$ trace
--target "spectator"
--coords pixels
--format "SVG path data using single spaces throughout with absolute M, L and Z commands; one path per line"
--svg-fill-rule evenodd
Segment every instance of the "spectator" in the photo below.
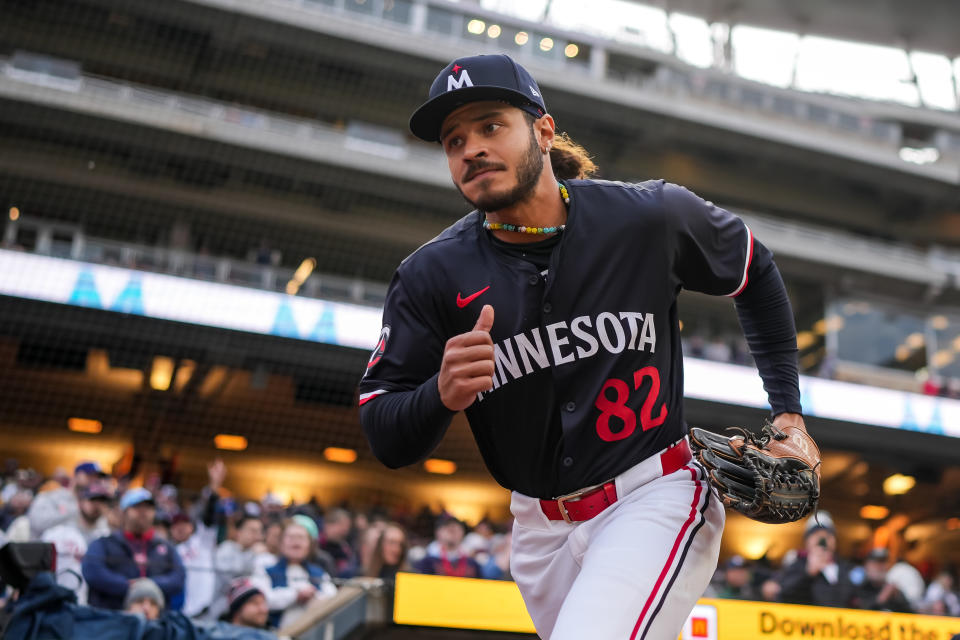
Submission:
M 264 536 L 264 545 L 265 549 L 257 555 L 255 561 L 257 569 L 264 569 L 277 563 L 280 558 L 280 549 L 284 525 L 282 521 L 278 520 L 271 520 L 265 525 Z
M 758 596 L 752 585 L 751 570 L 746 560 L 741 555 L 735 555 L 728 560 L 724 567 L 723 579 L 714 597 L 726 599 L 756 600 Z
M 495 536 L 493 544 L 489 553 L 485 554 L 486 558 L 482 563 L 478 562 L 481 568 L 481 577 L 486 579 L 507 580 L 512 580 L 510 569 L 510 551 L 512 534 L 509 530 L 505 535 Z
M 175 549 L 168 543 L 155 538 L 152 526 L 155 514 L 154 502 L 150 492 L 142 488 L 135 488 L 127 491 L 120 500 L 120 508 L 123 514 L 123 529 L 91 543 L 82 563 L 82 573 L 89 586 L 89 605 L 116 610 L 121 609 L 132 581 L 138 578 L 149 577 L 157 584 L 168 602 L 183 591 L 185 576 L 182 563 Z
M 13 542 L 26 542 L 32 539 L 29 520 L 27 513 L 33 499 L 33 492 L 29 489 L 17 486 L 17 490 L 12 495 L 0 512 L 0 528 L 5 531 L 7 540 Z
M 441 514 L 435 524 L 435 540 L 428 545 L 425 556 L 415 565 L 418 572 L 426 574 L 476 578 L 480 576 L 480 570 L 475 560 L 469 556 L 461 547 L 466 530 L 465 524 L 450 514 Z
M 266 629 L 269 615 L 269 609 L 265 594 L 248 578 L 238 578 L 231 583 L 229 591 L 229 606 L 222 619 L 235 625 L 262 629 Z
M 923 578 L 919 571 L 905 560 L 901 559 L 892 566 L 887 572 L 886 580 L 901 592 L 915 611 L 921 609 L 926 586 Z
M 334 564 L 335 576 L 341 578 L 350 578 L 357 574 L 359 567 L 356 553 L 347 541 L 352 527 L 352 515 L 347 511 L 340 508 L 334 508 L 325 514 L 324 518 L 323 535 L 320 548 L 331 556 Z
M 217 585 L 214 602 L 211 608 L 211 617 L 216 618 L 229 607 L 228 592 L 235 580 L 252 575 L 256 571 L 258 555 L 265 553 L 267 549 L 263 543 L 263 523 L 259 518 L 249 515 L 243 515 L 234 527 L 232 539 L 225 540 L 217 548 L 214 561 Z M 264 565 L 269 567 L 277 563 L 275 559 Z
M 864 578 L 862 584 L 858 585 L 855 595 L 855 606 L 861 609 L 910 613 L 914 612 L 911 605 L 896 586 L 887 581 L 887 567 L 889 555 L 886 549 L 878 548 L 872 550 L 868 555 L 864 563 Z
M 182 610 L 187 617 L 194 618 L 206 612 L 213 602 L 216 588 L 216 576 L 214 568 L 214 556 L 216 551 L 218 530 L 216 526 L 216 519 L 218 492 L 221 488 L 227 472 L 224 462 L 218 459 L 208 465 L 208 485 L 203 489 L 201 501 L 195 506 L 197 522 L 187 514 L 181 513 L 174 516 L 171 522 L 170 533 L 171 541 L 175 544 L 186 571 L 186 577 Z
M 364 571 L 364 575 L 383 579 L 389 582 L 393 582 L 398 571 L 409 571 L 410 567 L 407 562 L 408 543 L 406 533 L 398 523 L 388 523 L 380 532 L 370 562 Z
M 165 607 L 165 600 L 164 595 L 159 586 L 149 578 L 137 578 L 130 583 L 124 603 L 124 612 L 141 615 L 148 620 L 157 620 Z
M 921 609 L 924 614 L 960 617 L 960 598 L 953 589 L 954 580 L 952 574 L 947 571 L 941 571 L 934 579 L 926 590 Z
M 257 555 L 266 551 L 266 547 L 263 543 L 264 531 L 263 523 L 259 518 L 245 514 L 236 523 L 234 530 L 234 539 L 225 540 L 218 546 L 215 557 L 215 565 L 217 574 L 224 585 L 228 585 L 238 578 L 251 575 L 255 571 Z M 275 559 L 271 564 L 277 563 Z
M 781 571 L 776 580 L 779 587 L 779 601 L 807 605 L 846 607 L 850 606 L 853 598 L 854 588 L 849 576 L 849 568 L 836 557 L 837 538 L 834 525 L 829 515 L 824 512 L 819 512 L 808 520 L 804 540 L 805 550 L 799 554 L 796 560 Z
M 280 547 L 281 556 L 277 564 L 257 572 L 252 581 L 265 595 L 270 611 L 269 623 L 271 627 L 286 627 L 302 615 L 309 603 L 316 598 L 326 598 L 336 594 L 336 588 L 331 581 L 329 574 L 318 565 L 310 561 L 318 536 L 316 524 L 307 516 L 300 515 L 294 517 L 284 528 Z
M 105 480 L 108 476 L 96 462 L 82 462 L 75 467 L 72 480 L 66 488 L 58 482 L 50 489 L 38 495 L 33 501 L 28 512 L 32 535 L 37 539 L 48 529 L 59 524 L 77 521 L 80 512 L 79 498 L 87 489 L 96 486 L 103 492 Z M 98 509 L 94 523 L 102 515 Z
M 465 536 L 462 546 L 469 554 L 475 556 L 480 553 L 489 554 L 491 551 L 496 537 L 496 533 L 492 524 L 488 519 L 484 518 L 474 527 L 472 531 Z

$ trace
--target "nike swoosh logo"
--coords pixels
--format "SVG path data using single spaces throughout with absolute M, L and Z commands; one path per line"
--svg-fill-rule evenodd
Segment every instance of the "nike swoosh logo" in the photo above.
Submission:
M 490 285 L 465 298 L 462 298 L 460 293 L 458 292 L 457 296 L 456 303 L 459 308 L 464 308 L 471 302 L 489 289 Z

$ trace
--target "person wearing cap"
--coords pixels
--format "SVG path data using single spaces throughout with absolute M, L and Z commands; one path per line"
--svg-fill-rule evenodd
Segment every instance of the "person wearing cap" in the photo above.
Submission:
M 123 517 L 123 528 L 90 544 L 82 563 L 82 573 L 89 586 L 89 606 L 118 610 L 122 609 L 131 584 L 135 579 L 147 577 L 152 579 L 163 593 L 166 602 L 170 602 L 183 591 L 185 578 L 184 568 L 176 549 L 168 542 L 157 538 L 154 533 L 153 524 L 156 510 L 152 494 L 146 488 L 134 488 L 124 492 L 119 504 Z
M 887 548 L 874 548 L 869 552 L 864 561 L 860 583 L 856 588 L 854 596 L 854 607 L 861 609 L 907 613 L 913 613 L 914 610 L 910 603 L 894 584 L 888 582 L 887 577 L 890 557 Z
M 854 596 L 854 586 L 851 579 L 851 567 L 837 555 L 837 537 L 834 522 L 828 513 L 820 511 L 809 518 L 805 526 L 804 548 L 793 562 L 782 569 L 774 579 L 779 586 L 778 600 L 787 603 L 834 607 L 848 607 L 852 605 Z
M 235 625 L 262 629 L 266 629 L 270 611 L 264 594 L 249 578 L 241 577 L 232 581 L 229 587 L 227 611 L 223 615 L 221 619 Z
M 751 574 L 749 564 L 741 555 L 734 555 L 725 563 L 723 580 L 714 597 L 727 599 L 757 600 L 758 596 L 751 583 Z
M 271 627 L 282 628 L 291 624 L 302 615 L 311 600 L 332 597 L 337 591 L 328 572 L 311 560 L 317 545 L 320 530 L 314 521 L 307 515 L 294 515 L 284 526 L 280 549 L 280 559 L 275 565 L 265 568 L 259 568 L 252 578 L 253 582 L 265 595 L 270 611 L 269 623 Z
M 475 578 L 480 577 L 480 566 L 466 551 L 462 546 L 466 531 L 466 525 L 454 516 L 448 513 L 442 513 L 437 519 L 435 527 L 435 539 L 429 543 L 426 549 L 426 555 L 415 564 L 415 571 L 426 574 Z
M 72 479 L 68 486 L 63 486 L 57 483 L 50 488 L 38 494 L 32 503 L 28 512 L 32 534 L 38 539 L 47 529 L 57 525 L 77 520 L 80 508 L 79 501 L 89 487 L 101 485 L 108 476 L 97 462 L 87 461 L 76 465 Z
M 683 412 L 683 371 L 677 299 L 681 289 L 732 297 L 770 403 L 772 423 L 786 435 L 776 446 L 817 458 L 801 414 L 795 325 L 787 294 L 772 256 L 738 217 L 680 186 L 660 180 L 626 183 L 590 179 L 596 168 L 588 153 L 558 130 L 542 90 L 528 70 L 506 55 L 479 55 L 453 59 L 432 81 L 428 100 L 411 115 L 410 130 L 416 137 L 441 145 L 452 182 L 473 210 L 399 264 L 386 295 L 382 328 L 358 389 L 359 417 L 374 455 L 391 469 L 418 463 L 437 446 L 456 412 L 464 411 L 492 477 L 512 492 L 513 531 L 511 570 L 539 635 L 557 640 L 586 637 L 675 637 L 716 569 L 725 512 L 703 469 L 692 464 Z
M 165 607 L 165 600 L 164 595 L 159 586 L 151 578 L 137 578 L 130 583 L 124 602 L 123 608 L 124 612 L 143 616 L 146 620 L 155 620 L 159 618 Z

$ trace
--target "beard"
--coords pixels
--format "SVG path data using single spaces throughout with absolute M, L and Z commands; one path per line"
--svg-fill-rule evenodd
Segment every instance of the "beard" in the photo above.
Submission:
M 537 140 L 531 128 L 530 143 L 523 158 L 515 170 L 516 185 L 507 191 L 495 192 L 490 191 L 480 194 L 475 201 L 467 198 L 459 184 L 455 185 L 467 202 L 476 209 L 483 212 L 495 212 L 513 206 L 526 200 L 531 196 L 538 182 L 544 165 L 544 161 Z M 497 167 L 497 165 L 480 161 L 473 166 L 472 173 L 484 168 Z

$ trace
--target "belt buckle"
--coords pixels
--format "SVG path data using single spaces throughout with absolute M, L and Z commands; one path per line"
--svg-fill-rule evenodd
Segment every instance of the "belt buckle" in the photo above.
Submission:
M 554 499 L 556 502 L 561 515 L 564 521 L 569 524 L 573 524 L 575 522 L 570 518 L 564 503 L 567 501 L 573 501 L 581 499 L 584 495 L 604 485 L 601 483 L 567 494 L 558 497 Z

